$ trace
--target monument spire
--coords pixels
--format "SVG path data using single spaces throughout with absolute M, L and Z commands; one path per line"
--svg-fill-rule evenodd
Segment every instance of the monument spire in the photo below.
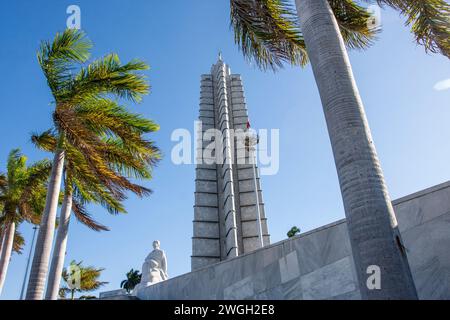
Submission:
M 246 253 L 250 252 L 270 243 L 270 237 L 268 231 L 258 171 L 249 152 L 245 152 L 245 146 L 238 142 L 234 133 L 247 131 L 248 116 L 241 76 L 236 74 L 231 74 L 230 67 L 223 62 L 222 54 L 219 50 L 217 63 L 212 66 L 210 74 L 201 75 L 200 117 L 201 128 L 197 128 L 198 136 L 203 137 L 197 145 L 196 154 L 197 163 L 192 248 L 192 266 L 193 270 Z M 208 129 L 214 129 L 218 136 L 213 136 L 214 140 L 206 138 Z M 214 147 L 214 154 L 209 150 L 212 143 Z

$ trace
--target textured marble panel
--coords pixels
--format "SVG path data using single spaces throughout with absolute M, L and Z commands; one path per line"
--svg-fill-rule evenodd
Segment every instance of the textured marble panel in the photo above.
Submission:
M 205 132 L 209 130 L 214 129 L 214 126 L 212 125 L 202 124 L 202 132 Z
M 297 253 L 296 251 L 292 251 L 285 256 L 283 258 L 279 259 L 279 263 L 281 279 L 281 283 L 285 283 L 294 279 L 300 276 L 300 272 Z
M 252 205 L 253 206 L 249 206 L 241 207 L 241 219 L 244 220 L 249 220 L 256 219 L 257 217 L 256 206 Z M 260 210 L 263 210 L 263 206 L 264 205 L 260 204 Z
M 220 259 L 218 258 L 214 258 L 196 257 L 192 257 L 191 260 L 191 268 L 192 270 L 196 270 L 204 267 L 214 263 L 220 262 Z
M 253 178 L 253 169 L 249 168 L 245 168 L 247 169 L 239 169 L 238 172 L 238 176 L 239 180 L 244 179 L 248 179 Z
M 243 193 L 240 193 L 240 205 L 243 206 L 252 205 L 256 205 L 256 196 L 255 192 L 247 192 Z M 262 200 L 262 195 L 260 191 L 259 194 L 259 198 L 258 199 L 261 204 Z
M 244 123 L 247 124 L 248 118 L 246 115 L 244 116 L 235 116 L 233 119 L 235 124 L 240 124 Z
M 232 96 L 232 101 L 235 101 L 235 99 L 244 99 L 244 95 L 243 91 L 232 91 L 231 98 Z
M 257 221 L 246 221 L 242 222 L 242 232 L 244 236 L 258 236 L 259 234 L 259 230 Z
M 234 98 L 233 100 L 233 104 L 236 103 L 236 104 L 240 104 L 245 103 L 245 98 Z
M 248 114 L 246 110 L 234 110 L 233 113 L 233 117 L 248 117 Z
M 239 191 L 242 192 L 246 192 L 253 191 L 254 193 L 255 188 L 255 184 L 253 179 L 249 179 L 251 180 L 240 180 L 239 183 Z
M 260 244 L 259 238 L 255 236 L 256 237 L 246 238 L 245 238 L 241 241 L 243 241 L 244 253 L 246 253 L 251 252 L 260 248 L 261 247 Z
M 254 295 L 254 291 L 253 286 L 252 277 L 247 277 L 229 286 L 224 289 L 224 299 L 229 300 L 240 300 L 249 299 L 253 297 Z
M 351 251 L 346 224 L 342 223 L 315 232 L 305 237 L 301 237 L 298 242 L 295 242 L 295 246 L 299 253 L 299 259 L 301 274 L 305 274 L 350 255 Z
M 217 182 L 213 181 L 197 180 L 195 184 L 196 190 L 198 192 L 210 192 L 212 193 L 217 192 Z
M 193 243 L 193 256 L 208 256 L 215 257 L 220 256 L 220 249 L 219 242 L 218 240 L 210 239 L 194 239 L 196 238 L 192 239 Z
M 206 117 L 200 117 L 199 120 L 202 121 L 203 125 L 213 125 L 215 124 L 215 120 L 214 118 Z
M 217 194 L 200 193 L 196 193 L 195 196 L 195 205 L 200 206 L 217 206 L 218 202 L 217 201 Z
M 219 210 L 218 208 L 206 207 L 194 207 L 194 220 L 201 221 L 218 221 L 219 219 Z
M 361 300 L 361 295 L 359 289 L 356 289 L 358 290 L 353 291 L 329 298 L 329 300 Z
M 200 104 L 214 104 L 214 100 L 211 98 L 200 98 Z
M 246 120 L 245 122 L 239 123 L 235 123 L 234 125 L 235 129 L 241 129 L 245 130 L 247 125 L 246 124 Z
M 202 169 L 198 168 L 196 171 L 196 177 L 197 179 L 210 180 L 215 180 L 217 177 L 216 170 Z
M 214 111 L 212 110 L 200 110 L 200 116 L 199 116 L 200 118 L 205 117 L 214 118 Z
M 342 259 L 318 269 L 305 275 L 301 276 L 301 285 L 303 289 L 303 298 L 307 300 L 326 299 L 337 296 L 357 290 L 357 286 L 351 270 L 352 266 L 350 257 L 346 257 Z
M 233 103 L 233 111 L 235 111 L 242 110 L 244 111 L 248 110 L 246 108 L 246 104 L 244 103 Z
M 419 193 L 419 196 L 403 202 L 394 201 L 394 207 L 399 224 L 400 231 L 403 232 L 413 227 L 434 219 L 446 213 L 450 212 L 450 188 L 446 188 L 437 190 L 429 193 Z
M 213 94 L 212 90 L 204 90 L 206 91 L 201 91 L 201 98 L 211 98 L 211 99 L 213 98 Z
M 194 231 L 193 236 L 196 237 L 208 237 L 212 238 L 215 237 L 219 238 L 219 224 L 217 223 L 203 222 L 196 221 L 194 224 Z
M 296 277 L 289 281 L 282 284 L 281 287 L 283 294 L 283 299 L 286 300 L 299 300 L 303 299 L 303 291 L 300 277 Z
M 450 213 L 448 213 L 413 228 L 409 229 L 401 235 L 405 245 L 413 276 L 420 299 L 450 299 Z
M 208 103 L 200 103 L 200 111 L 208 111 L 213 112 L 214 108 L 214 106 L 212 104 Z
M 115 290 L 103 292 L 100 293 L 99 296 L 100 299 L 105 299 L 112 298 L 118 296 L 122 296 L 126 295 L 126 290 L 124 289 L 117 289 L 119 290 Z
M 258 260 L 258 269 L 254 271 L 254 289 L 255 293 L 263 292 L 280 285 L 281 277 L 280 279 L 279 265 L 278 260 L 274 260 L 276 261 L 271 261 L 271 263 L 263 266 Z
M 276 287 L 268 290 L 267 291 L 256 294 L 254 297 L 255 300 L 284 300 L 285 298 L 284 299 L 283 289 L 280 287 Z

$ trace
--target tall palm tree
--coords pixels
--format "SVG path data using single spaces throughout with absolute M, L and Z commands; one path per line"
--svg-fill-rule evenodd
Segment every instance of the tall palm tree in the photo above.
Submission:
M 310 60 L 320 94 L 333 152 L 343 200 L 354 261 L 363 299 L 416 299 L 417 295 L 398 229 L 396 219 L 358 90 L 345 47 L 363 49 L 370 45 L 378 30 L 372 29 L 369 22 L 370 16 L 360 4 L 365 3 L 376 3 L 394 8 L 407 17 L 406 24 L 411 26 L 417 42 L 425 47 L 426 51 L 440 53 L 450 58 L 450 6 L 443 0 L 380 0 L 376 1 L 330 0 L 296 0 L 297 13 L 287 0 L 231 0 L 231 23 L 235 31 L 235 40 L 245 56 L 263 69 L 276 69 L 285 63 L 305 65 Z M 366 285 L 368 268 L 371 264 L 381 267 L 382 290 L 369 290 Z
M 141 282 L 142 274 L 137 270 L 131 269 L 126 275 L 126 279 L 121 282 L 120 287 L 123 288 L 129 293 Z
M 75 213 L 76 217 L 81 221 L 88 220 L 87 226 L 96 231 L 107 229 L 92 220 L 84 207 L 88 203 L 97 203 L 106 208 L 110 214 L 127 213 L 121 202 L 127 197 L 122 191 L 114 193 L 104 187 L 96 175 L 91 173 L 84 157 L 75 149 L 70 147 L 66 150 L 65 177 L 65 195 L 62 207 L 59 226 L 53 254 L 45 298 L 52 300 L 57 299 L 62 270 L 64 263 L 68 234 L 68 230 L 71 211 Z M 109 138 L 101 140 L 107 143 L 103 147 L 107 146 L 112 157 L 108 160 L 111 166 L 119 174 L 125 174 L 129 177 L 141 179 L 151 179 L 151 168 L 159 158 L 159 152 L 156 147 L 150 148 L 142 148 L 133 152 L 122 143 L 114 139 Z M 54 152 L 58 138 L 49 130 L 41 134 L 32 135 L 32 141 L 40 148 L 44 150 Z M 151 190 L 129 182 L 133 187 L 132 191 L 140 197 L 150 194 Z M 140 122 L 147 121 L 138 115 L 134 115 Z M 131 124 L 123 123 L 124 127 Z
M 10 152 L 7 162 L 7 174 L 0 174 L 0 206 L 2 209 L 2 213 L 0 217 L 0 224 L 3 236 L 2 243 L 3 241 L 0 260 L 0 293 L 1 293 L 7 273 L 12 251 L 21 252 L 24 242 L 22 235 L 17 230 L 18 225 L 24 221 L 38 224 L 41 212 L 35 209 L 40 207 L 39 203 L 43 200 L 42 194 L 45 194 L 45 184 L 51 169 L 51 165 L 49 161 L 45 160 L 40 161 L 28 167 L 26 163 L 28 158 L 21 154 L 19 149 L 15 149 Z
M 64 269 L 62 273 L 62 276 L 67 286 L 61 287 L 59 291 L 60 298 L 65 298 L 66 294 L 70 293 L 71 300 L 75 300 L 75 293 L 80 292 L 91 292 L 96 290 L 108 283 L 109 282 L 103 282 L 99 280 L 101 274 L 104 269 L 102 268 L 97 268 L 90 266 L 86 267 L 82 265 L 82 261 L 78 262 L 72 260 L 71 265 L 72 268 L 68 270 Z M 75 277 L 79 277 L 79 279 L 74 279 Z M 75 282 L 79 282 L 75 286 Z
M 116 54 L 111 54 L 92 62 L 87 66 L 81 65 L 87 62 L 92 44 L 81 31 L 69 29 L 62 33 L 58 33 L 52 42 L 43 42 L 38 53 L 38 60 L 54 99 L 55 109 L 53 115 L 54 127 L 58 138 L 44 212 L 37 240 L 30 276 L 26 299 L 37 300 L 42 299 L 54 233 L 52 226 L 56 218 L 57 196 L 60 190 L 64 164 L 69 146 L 79 151 L 85 159 L 91 173 L 95 175 L 105 187 L 117 193 L 126 188 L 133 190 L 134 186 L 126 179 L 115 172 L 108 164 L 109 151 L 99 134 L 105 132 L 120 137 L 121 142 L 133 143 L 140 148 L 153 147 L 149 141 L 142 141 L 140 132 L 120 125 L 131 117 L 117 103 L 105 98 L 113 96 L 139 102 L 142 96 L 149 92 L 149 85 L 140 71 L 148 69 L 146 64 L 136 59 L 123 65 Z M 148 127 L 148 122 L 141 122 L 140 127 Z M 158 129 L 156 125 L 152 124 L 154 129 Z

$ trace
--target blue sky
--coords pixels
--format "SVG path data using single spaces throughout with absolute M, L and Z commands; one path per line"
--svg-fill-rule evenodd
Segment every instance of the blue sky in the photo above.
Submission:
M 159 123 L 162 129 L 152 137 L 166 156 L 154 173 L 154 179 L 147 184 L 155 191 L 151 197 L 141 200 L 131 197 L 126 203 L 129 215 L 109 216 L 102 208 L 90 208 L 97 219 L 111 228 L 110 232 L 94 233 L 73 219 L 70 228 L 66 265 L 71 259 L 82 260 L 87 264 L 106 268 L 101 279 L 110 283 L 101 290 L 117 289 L 127 270 L 140 267 L 154 239 L 159 239 L 168 256 L 169 275 L 174 276 L 190 271 L 190 263 L 194 192 L 194 165 L 174 166 L 170 160 L 170 152 L 174 143 L 170 141 L 171 132 L 178 127 L 193 130 L 193 122 L 197 117 L 201 73 L 208 73 L 220 50 L 233 72 L 242 74 L 252 126 L 256 128 L 280 128 L 280 169 L 277 175 L 263 177 L 262 184 L 272 243 L 284 239 L 288 230 L 295 224 L 305 231 L 342 218 L 344 214 L 332 155 L 318 92 L 309 66 L 303 69 L 288 67 L 277 73 L 263 72 L 245 62 L 233 41 L 233 35 L 229 27 L 228 1 L 193 0 L 188 1 L 108 0 L 82 1 L 39 1 L 9 0 L 0 11 L 0 27 L 2 38 L 0 58 L 3 75 L 0 79 L 1 100 L 0 153 L 0 171 L 4 171 L 7 154 L 13 148 L 20 147 L 32 162 L 49 155 L 35 150 L 29 141 L 30 132 L 48 129 L 51 125 L 51 97 L 36 60 L 36 51 L 41 40 L 49 39 L 65 28 L 67 6 L 73 4 L 81 6 L 82 27 L 94 43 L 93 58 L 116 51 L 124 62 L 133 58 L 143 59 L 152 66 L 148 73 L 153 92 L 139 105 L 132 108 Z M 450 78 L 450 64 L 446 58 L 436 55 L 428 55 L 414 43 L 412 36 L 396 12 L 382 11 L 383 31 L 375 45 L 367 51 L 349 53 L 391 195 L 394 199 L 450 179 L 450 125 L 450 90 L 435 90 L 436 83 Z M 13 256 L 1 299 L 18 299 L 20 292 L 29 245 L 22 256 Z M 31 226 L 23 224 L 20 228 L 29 244 L 31 239 Z

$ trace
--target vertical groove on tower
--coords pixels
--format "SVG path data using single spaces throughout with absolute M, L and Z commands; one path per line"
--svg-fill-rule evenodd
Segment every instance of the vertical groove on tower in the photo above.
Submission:
M 225 227 L 225 236 L 226 250 L 225 254 L 227 258 L 239 256 L 238 255 L 237 231 L 233 181 L 232 168 L 232 154 L 228 103 L 228 96 L 226 78 L 227 80 L 227 72 L 225 64 L 220 63 L 215 66 L 213 72 L 214 78 L 215 105 L 218 111 L 218 121 L 216 121 L 216 127 L 222 132 L 223 136 L 223 163 L 219 164 L 221 176 L 222 201 Z

